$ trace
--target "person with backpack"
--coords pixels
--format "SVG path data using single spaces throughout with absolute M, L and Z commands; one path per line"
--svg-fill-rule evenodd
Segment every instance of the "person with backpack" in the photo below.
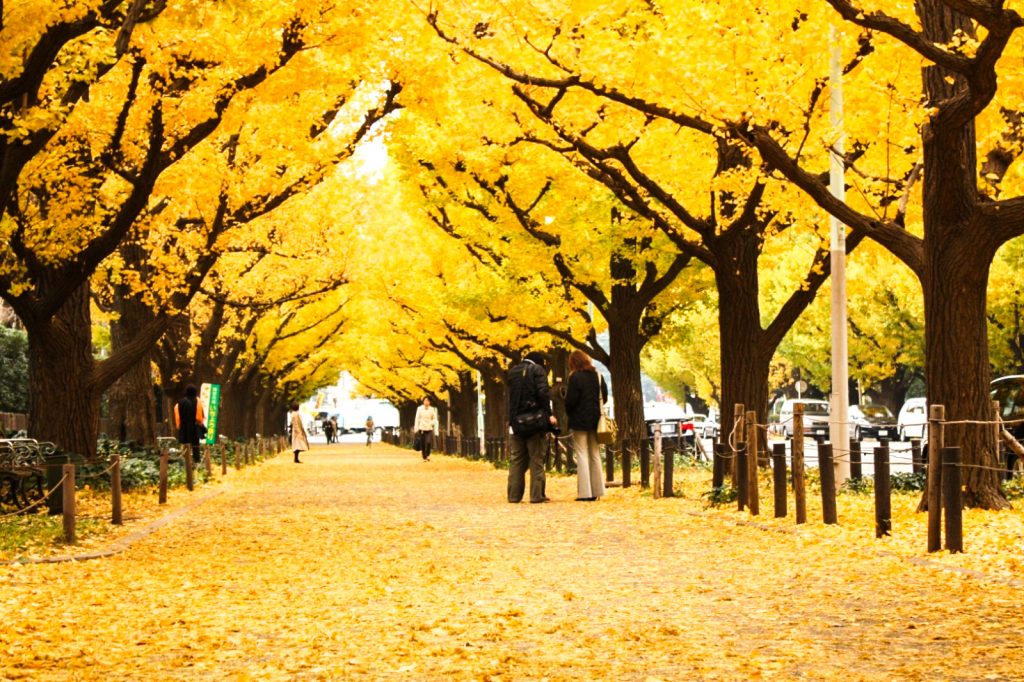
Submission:
M 557 421 L 552 412 L 544 354 L 533 350 L 507 372 L 509 423 L 512 433 L 510 444 L 510 461 L 507 488 L 507 498 L 509 503 L 519 503 L 524 496 L 526 469 L 530 470 L 530 503 L 541 503 L 550 501 L 545 492 L 545 479 L 544 458 L 547 433 L 557 429 Z

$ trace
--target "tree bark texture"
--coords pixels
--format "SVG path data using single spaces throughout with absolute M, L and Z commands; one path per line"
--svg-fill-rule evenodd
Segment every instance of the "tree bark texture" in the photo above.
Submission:
M 929 403 L 945 405 L 948 421 L 992 421 L 986 307 L 989 267 L 1001 243 L 993 234 L 992 226 L 982 219 L 979 209 L 975 123 L 973 116 L 958 117 L 953 106 L 938 113 L 925 127 L 923 136 L 924 170 L 923 201 L 924 236 L 924 266 L 922 276 L 926 325 L 925 333 L 926 381 Z M 995 509 L 1009 506 L 1000 489 L 998 472 L 969 466 L 998 467 L 998 447 L 991 427 L 953 423 L 945 431 L 945 445 L 961 447 L 964 462 L 965 502 L 972 506 Z M 972 22 L 937 0 L 918 0 L 917 8 L 925 36 L 934 43 L 947 44 L 957 30 L 973 35 Z M 964 79 L 933 65 L 923 68 L 924 95 L 928 104 L 941 105 L 964 95 L 967 85 Z
M 89 286 L 85 283 L 68 298 L 51 320 L 39 323 L 31 319 L 27 321 L 29 344 L 29 435 L 36 439 L 55 443 L 60 450 L 78 454 L 91 461 L 96 458 L 99 421 L 99 397 L 93 379 L 95 363 L 92 353 L 91 318 L 89 303 Z

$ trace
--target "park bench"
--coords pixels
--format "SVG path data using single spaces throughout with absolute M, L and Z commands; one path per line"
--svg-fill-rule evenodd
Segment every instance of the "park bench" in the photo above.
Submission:
M 0 506 L 9 506 L 19 510 L 28 507 L 45 496 L 45 489 L 47 458 L 57 452 L 54 443 L 42 442 L 28 438 L 0 439 Z

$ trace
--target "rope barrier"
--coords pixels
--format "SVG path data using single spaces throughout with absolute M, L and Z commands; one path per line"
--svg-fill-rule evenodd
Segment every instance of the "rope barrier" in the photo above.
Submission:
M 49 497 L 53 493 L 62 486 L 67 479 L 66 473 L 57 484 L 43 495 L 43 497 L 25 508 L 17 511 L 1 515 L 0 514 L 0 519 L 6 518 L 22 514 L 44 503 Z

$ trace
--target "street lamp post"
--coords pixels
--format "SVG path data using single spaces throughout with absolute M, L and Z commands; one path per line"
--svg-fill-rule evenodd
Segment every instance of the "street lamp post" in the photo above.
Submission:
M 849 431 L 849 409 L 847 324 L 845 254 L 845 227 L 835 216 L 830 216 L 831 305 L 832 373 L 830 435 L 836 466 L 836 482 L 840 484 L 849 478 L 850 472 L 848 455 Z M 841 49 L 835 27 L 830 27 L 830 46 L 831 50 L 830 69 L 830 119 L 833 129 L 839 133 L 830 152 L 830 190 L 833 196 L 840 200 L 845 199 L 844 174 L 844 138 Z

